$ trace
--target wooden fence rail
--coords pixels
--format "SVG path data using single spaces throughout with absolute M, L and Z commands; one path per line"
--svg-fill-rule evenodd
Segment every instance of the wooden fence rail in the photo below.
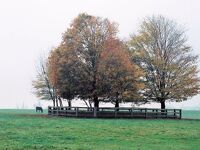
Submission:
M 55 107 L 49 106 L 48 109 L 48 115 L 57 116 L 72 117 L 76 117 L 95 118 L 160 118 L 177 119 L 181 119 L 182 115 L 182 113 L 181 109 L 160 109 L 142 108 L 138 108 L 122 107 L 116 108 L 106 107 L 94 108 L 96 107 L 91 108 L 85 107 Z

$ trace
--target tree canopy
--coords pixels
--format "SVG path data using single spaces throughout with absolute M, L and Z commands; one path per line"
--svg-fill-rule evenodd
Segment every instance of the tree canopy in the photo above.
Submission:
M 73 20 L 70 27 L 63 35 L 62 41 L 60 45 L 55 49 L 51 52 L 51 56 L 49 57 L 50 71 L 50 75 L 52 84 L 57 83 L 55 86 L 61 97 L 67 99 L 71 99 L 75 97 L 78 97 L 84 100 L 89 100 L 93 102 L 95 107 L 99 107 L 99 101 L 109 101 L 109 102 L 113 100 L 113 92 L 116 100 L 118 94 L 124 98 L 125 92 L 128 98 L 128 92 L 133 95 L 137 95 L 138 86 L 136 74 L 137 70 L 130 60 L 128 51 L 124 44 L 120 41 L 116 35 L 118 31 L 116 23 L 111 22 L 107 19 L 92 16 L 85 14 L 81 14 Z M 116 79 L 110 74 L 114 74 L 114 73 L 118 74 Z M 109 58 L 114 58 L 110 62 Z M 115 72 L 110 72 L 113 68 Z M 59 61 L 54 59 L 59 58 Z M 118 81 L 121 83 L 117 83 Z M 122 100 L 118 101 L 121 102 Z
M 113 102 L 115 105 L 115 107 L 119 107 L 119 102 L 134 102 L 140 99 L 141 99 L 139 94 L 138 92 L 140 88 L 142 88 L 143 83 L 139 82 L 139 77 L 141 76 L 142 72 L 136 65 L 131 62 L 131 58 L 129 54 L 128 50 L 126 46 L 123 42 L 116 39 L 111 39 L 106 42 L 102 53 L 101 54 L 100 71 L 100 77 L 102 78 L 100 84 L 101 85 L 104 92 L 104 96 L 109 99 L 109 101 Z
M 129 43 L 130 49 L 134 55 L 133 58 L 136 63 L 144 70 L 145 74 L 143 78 L 145 85 L 145 89 L 143 93 L 144 98 L 148 101 L 153 101 L 161 103 L 161 108 L 165 109 L 165 101 L 175 101 L 177 102 L 182 101 L 199 93 L 200 86 L 199 81 L 197 65 L 197 55 L 192 54 L 192 48 L 187 43 L 187 39 L 184 31 L 177 23 L 162 16 L 152 16 L 144 19 L 139 29 L 138 34 L 134 35 Z
M 123 41 L 117 36 L 118 30 L 118 26 L 116 23 L 104 18 L 89 15 L 85 13 L 81 13 L 72 22 L 70 26 L 63 34 L 61 43 L 56 48 L 52 49 L 45 64 L 42 64 L 37 79 L 33 82 L 33 86 L 36 90 L 36 95 L 42 98 L 51 98 L 58 107 L 58 101 L 62 107 L 62 100 L 67 100 L 70 107 L 72 99 L 79 98 L 84 101 L 87 105 L 91 107 L 91 103 L 94 103 L 94 107 L 99 107 L 99 101 L 114 103 L 115 107 L 119 107 L 119 103 L 124 102 L 146 103 L 147 102 L 157 102 L 161 103 L 161 108 L 164 109 L 166 101 L 174 101 L 178 102 L 183 101 L 199 93 L 200 89 L 200 80 L 198 76 L 197 60 L 198 56 L 193 54 L 191 46 L 187 45 L 187 40 L 185 32 L 177 23 L 162 16 L 158 16 L 146 17 L 141 24 L 137 33 L 131 37 L 130 41 Z

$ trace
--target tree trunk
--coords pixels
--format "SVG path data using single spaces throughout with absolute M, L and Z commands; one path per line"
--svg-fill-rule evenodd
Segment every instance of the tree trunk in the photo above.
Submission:
M 89 105 L 91 111 L 92 109 L 92 102 L 93 101 L 89 100 Z
M 119 106 L 119 101 L 118 96 L 119 98 L 119 94 L 120 93 L 116 92 L 116 99 L 115 104 L 115 108 L 118 108 Z M 119 109 L 116 110 L 119 111 Z
M 53 100 L 53 105 L 55 108 L 55 100 Z
M 62 100 L 60 97 L 58 98 L 60 105 L 60 107 L 63 107 Z
M 89 100 L 89 105 L 91 109 L 92 107 L 92 102 L 93 101 Z
M 160 104 L 161 102 L 161 109 L 165 109 L 165 101 L 161 101 Z
M 56 107 L 58 107 L 58 99 L 56 97 L 55 102 L 56 100 Z
M 72 105 L 71 100 L 67 100 L 68 102 L 68 107 L 72 107 Z
M 68 110 L 71 110 L 72 105 L 71 100 L 68 99 L 67 101 L 68 103 Z
M 98 108 L 97 109 L 98 111 L 99 106 L 99 102 L 96 90 L 97 88 L 96 84 L 97 78 L 96 79 L 97 72 L 96 61 L 95 56 L 92 61 L 92 66 L 94 70 L 93 79 L 92 85 L 93 91 L 93 97 L 94 107 Z
M 99 101 L 97 96 L 94 96 L 94 107 L 99 108 Z
M 115 108 L 119 107 L 119 101 L 117 99 L 115 103 Z
M 119 107 L 119 103 L 118 99 L 116 99 L 115 106 L 115 108 L 118 108 Z M 119 111 L 119 109 L 116 110 Z

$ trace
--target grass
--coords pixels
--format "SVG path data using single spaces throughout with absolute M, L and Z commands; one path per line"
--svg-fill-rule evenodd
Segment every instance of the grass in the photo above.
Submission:
M 96 149 L 101 150 L 139 150 L 154 150 L 158 149 L 167 150 L 195 150 L 199 149 L 200 137 L 200 120 L 144 120 L 140 119 L 134 120 L 116 119 L 84 119 L 66 118 L 48 117 L 45 115 L 38 115 L 32 110 L 0 110 L 0 149 L 64 149 L 87 150 L 89 149 L 94 150 Z M 184 112 L 186 117 L 192 116 L 192 112 Z M 194 113 L 196 113 L 198 118 L 199 111 Z

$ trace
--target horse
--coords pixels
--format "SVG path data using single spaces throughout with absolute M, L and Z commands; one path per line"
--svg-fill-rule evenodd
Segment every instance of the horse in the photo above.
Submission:
M 43 113 L 43 111 L 42 107 L 36 106 L 36 112 L 38 112 L 38 111 L 42 113 Z

